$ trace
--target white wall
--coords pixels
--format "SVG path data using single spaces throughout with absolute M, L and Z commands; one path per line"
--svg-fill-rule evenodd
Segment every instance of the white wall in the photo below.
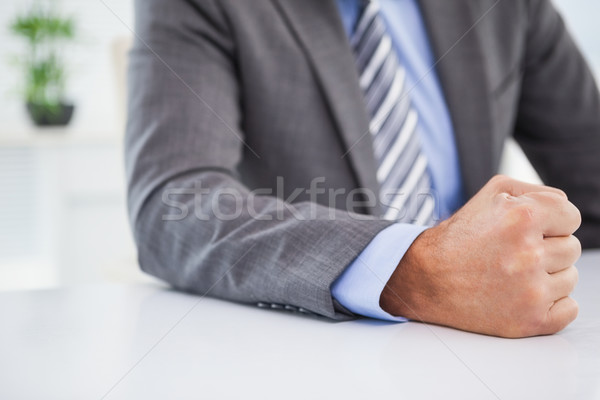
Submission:
M 110 45 L 116 36 L 130 35 L 129 28 L 133 29 L 133 2 L 129 0 L 55 0 L 66 15 L 71 15 L 77 19 L 78 39 L 69 49 L 67 58 L 71 66 L 70 71 L 71 79 L 68 88 L 68 94 L 77 106 L 73 125 L 88 134 L 119 135 L 123 132 L 117 118 L 114 73 Z M 19 11 L 25 10 L 32 0 L 2 0 L 0 4 L 0 119 L 0 135 L 8 131 L 20 131 L 29 125 L 25 116 L 21 100 L 14 92 L 18 77 L 14 69 L 5 62 L 10 55 L 19 54 L 22 43 L 11 35 L 8 30 L 9 23 Z
M 600 15 L 600 1 L 596 0 L 553 0 L 556 5 L 562 12 L 570 29 L 596 73 L 596 77 L 600 77 L 600 23 L 599 19 Z
M 56 0 L 65 12 L 77 18 L 80 35 L 78 41 L 69 53 L 69 58 L 72 62 L 72 79 L 69 88 L 69 93 L 78 107 L 75 123 L 86 131 L 93 133 L 121 133 L 121 127 L 119 123 L 114 80 L 114 70 L 111 58 L 111 43 L 116 37 L 130 35 L 133 28 L 133 0 Z M 12 92 L 15 87 L 15 71 L 4 62 L 10 54 L 17 54 L 19 50 L 19 42 L 10 35 L 7 28 L 9 22 L 19 10 L 23 10 L 31 2 L 20 0 L 2 0 L 0 4 L 0 106 L 0 135 L 7 130 L 22 129 L 27 122 L 20 99 Z M 571 29 L 597 72 L 600 77 L 600 29 L 597 24 L 600 13 L 600 0 L 555 0 L 556 5 L 564 12 Z
M 57 0 L 64 12 L 77 18 L 80 35 L 78 41 L 67 56 L 72 63 L 71 73 L 72 77 L 68 92 L 78 107 L 75 117 L 75 125 L 90 133 L 113 134 L 121 134 L 121 129 L 116 101 L 114 70 L 111 58 L 111 43 L 116 37 L 130 35 L 133 28 L 133 0 Z M 13 92 L 16 85 L 15 71 L 7 65 L 6 60 L 10 54 L 18 54 L 20 43 L 9 34 L 7 27 L 9 22 L 19 10 L 23 10 L 30 1 L 14 0 L 3 0 L 0 4 L 0 106 L 0 135 L 7 130 L 21 130 L 28 123 L 20 99 Z M 600 0 L 555 0 L 556 4 L 564 13 L 575 36 L 580 43 L 596 72 L 600 77 L 600 30 L 598 26 L 598 18 L 600 14 Z
M 14 92 L 21 75 L 4 61 L 21 51 L 22 43 L 10 34 L 7 26 L 17 13 L 31 4 L 31 0 L 3 0 L 0 4 L 0 160 L 0 201 L 0 289 L 13 289 L 112 280 L 136 279 L 135 250 L 126 218 L 122 146 L 123 127 L 116 90 L 117 79 L 111 52 L 114 38 L 131 35 L 133 25 L 133 2 L 129 0 L 56 0 L 65 14 L 73 16 L 77 20 L 78 36 L 66 55 L 70 68 L 68 94 L 76 105 L 75 117 L 67 131 L 36 132 L 26 116 L 21 98 Z

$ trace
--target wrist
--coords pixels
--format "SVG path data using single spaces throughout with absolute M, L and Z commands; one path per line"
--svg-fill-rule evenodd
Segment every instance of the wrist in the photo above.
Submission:
M 380 296 L 380 307 L 385 311 L 394 316 L 402 316 L 409 319 L 420 321 L 430 321 L 429 315 L 430 311 L 435 309 L 435 305 L 429 306 L 434 300 L 431 291 L 432 285 L 428 284 L 429 280 L 429 274 L 426 270 L 427 266 L 431 264 L 432 252 L 436 228 L 430 228 L 417 237 L 404 255 L 394 272 L 386 284 Z

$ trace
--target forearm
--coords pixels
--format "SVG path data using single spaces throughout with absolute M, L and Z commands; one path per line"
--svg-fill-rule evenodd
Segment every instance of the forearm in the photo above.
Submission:
M 250 303 L 263 302 L 297 306 L 331 318 L 341 319 L 348 318 L 334 309 L 330 286 L 380 230 L 388 226 L 390 222 L 365 217 L 307 202 L 290 205 L 272 196 L 253 196 L 245 187 L 228 175 L 220 172 L 204 172 L 185 175 L 173 180 L 150 196 L 134 224 L 141 268 L 183 290 L 231 300 Z M 220 195 L 225 188 L 230 195 Z M 215 204 L 221 216 L 215 214 Z

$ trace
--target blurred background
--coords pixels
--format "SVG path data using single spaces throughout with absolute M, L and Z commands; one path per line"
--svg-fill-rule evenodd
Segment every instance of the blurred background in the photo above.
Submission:
M 135 250 L 126 215 L 123 152 L 126 53 L 133 31 L 133 0 L 42 0 L 37 2 L 30 0 L 3 0 L 0 4 L 0 290 L 38 288 L 100 282 L 135 282 L 151 279 L 138 271 Z M 596 74 L 600 78 L 600 28 L 597 21 L 600 5 L 599 0 L 555 0 Z M 502 167 L 503 172 L 525 180 L 536 181 L 537 176 L 513 142 L 508 144 Z M 71 110 L 73 115 L 66 126 L 48 126 L 68 119 Z

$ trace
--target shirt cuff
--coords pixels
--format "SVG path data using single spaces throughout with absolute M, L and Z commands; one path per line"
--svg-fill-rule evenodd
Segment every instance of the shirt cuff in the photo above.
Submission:
M 353 313 L 368 317 L 384 320 L 402 322 L 407 321 L 406 318 L 393 316 L 382 309 L 379 304 L 381 294 L 385 286 L 406 252 L 415 240 L 427 227 L 398 223 L 389 226 L 377 234 L 371 242 L 345 270 L 332 285 L 331 289 L 332 295 L 341 305 Z

